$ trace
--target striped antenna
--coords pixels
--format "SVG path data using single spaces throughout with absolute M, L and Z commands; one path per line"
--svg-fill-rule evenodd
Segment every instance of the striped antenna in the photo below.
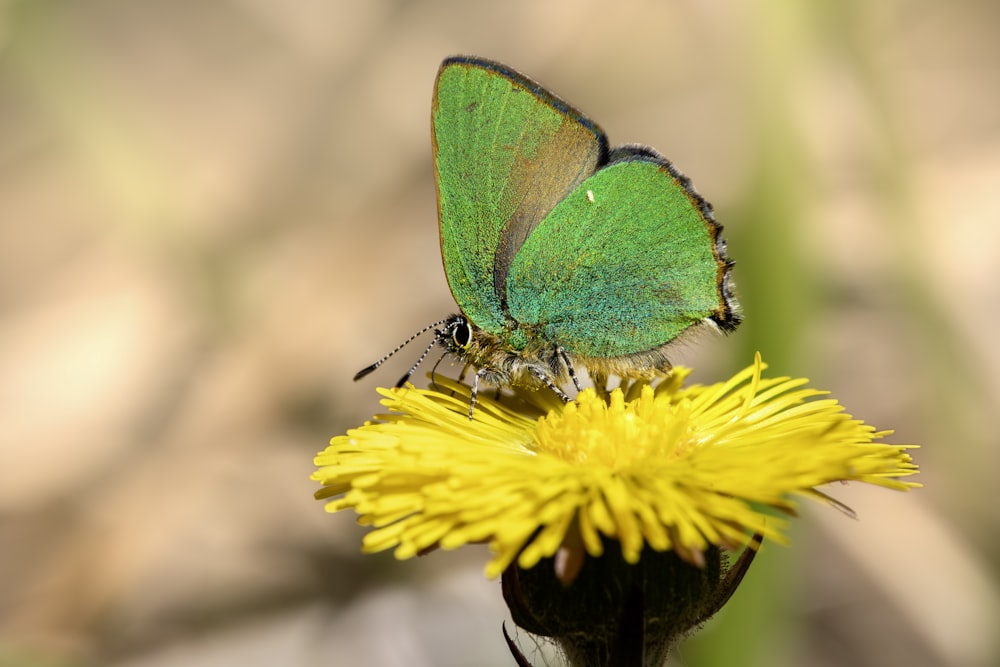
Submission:
M 439 341 L 439 337 L 436 336 L 426 348 L 413 365 L 400 379 L 396 384 L 396 388 L 402 387 L 410 378 L 426 357 L 430 351 Z
M 446 318 L 425 327 L 401 343 L 393 350 L 369 366 L 361 370 L 354 375 L 353 380 L 357 381 L 373 372 L 380 367 L 383 363 L 411 342 L 428 331 L 443 324 L 449 320 Z M 401 386 L 415 371 L 417 367 L 437 341 L 436 338 L 420 357 L 417 362 L 401 380 L 398 386 Z

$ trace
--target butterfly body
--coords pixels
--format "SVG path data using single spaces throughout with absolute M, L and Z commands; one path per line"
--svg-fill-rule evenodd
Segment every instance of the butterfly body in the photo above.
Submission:
M 650 377 L 668 372 L 667 345 L 703 325 L 729 332 L 741 321 L 730 280 L 731 264 L 710 206 L 692 188 L 690 182 L 656 151 L 639 145 L 611 149 L 600 126 L 530 79 L 497 63 L 476 57 L 453 57 L 443 61 L 436 80 L 432 110 L 432 132 L 442 256 L 446 276 L 461 313 L 441 321 L 434 342 L 476 370 L 475 380 L 498 386 L 543 383 L 565 397 L 559 386 L 575 378 L 574 366 L 599 376 Z
M 511 328 L 499 334 L 490 333 L 469 322 L 465 316 L 456 314 L 446 320 L 444 328 L 438 331 L 438 341 L 441 346 L 464 363 L 477 369 L 476 377 L 487 384 L 495 386 L 536 386 L 539 382 L 556 389 L 571 378 L 572 362 L 556 343 L 545 340 L 533 327 Z

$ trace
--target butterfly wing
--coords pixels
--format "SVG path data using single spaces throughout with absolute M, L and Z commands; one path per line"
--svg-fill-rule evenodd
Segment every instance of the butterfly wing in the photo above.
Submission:
M 474 323 L 489 332 L 499 333 L 505 324 L 508 271 L 521 246 L 546 214 L 607 158 L 607 141 L 601 128 L 521 74 L 493 62 L 477 58 L 457 57 L 445 60 L 438 73 L 432 110 L 432 129 L 443 264 L 452 293 L 464 314 Z
M 535 328 L 539 335 L 574 355 L 603 359 L 648 352 L 669 342 L 688 329 L 711 317 L 722 329 L 731 329 L 740 321 L 729 285 L 730 262 L 726 259 L 719 226 L 713 220 L 710 207 L 691 188 L 689 182 L 664 159 L 648 149 L 617 149 L 618 158 L 584 181 L 544 218 L 521 248 L 512 265 L 507 285 L 510 315 L 521 324 Z

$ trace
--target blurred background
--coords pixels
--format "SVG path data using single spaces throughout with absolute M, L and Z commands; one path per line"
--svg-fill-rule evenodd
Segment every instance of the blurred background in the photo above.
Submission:
M 859 522 L 822 506 L 804 506 L 789 548 L 767 545 L 731 604 L 696 637 L 678 647 L 676 665 L 975 666 L 1000 664 L 1000 435 L 1000 358 L 994 338 L 1000 326 L 1000 5 L 986 0 L 666 1 L 347 1 L 9 0 L 0 3 L 0 666 L 512 665 L 499 629 L 506 616 L 497 582 L 482 578 L 486 552 L 473 548 L 398 563 L 389 555 L 362 556 L 353 515 L 329 516 L 313 498 L 312 457 L 329 439 L 377 411 L 376 385 L 393 384 L 418 350 L 357 385 L 350 376 L 421 327 L 456 310 L 440 267 L 429 134 L 430 97 L 439 61 L 454 52 L 489 56 L 527 73 L 599 121 L 614 143 L 643 142 L 658 148 L 690 176 L 724 223 L 747 322 L 730 338 L 705 336 L 676 354 L 704 383 L 725 378 L 761 352 L 774 373 L 808 377 L 876 427 L 897 429 L 891 442 L 916 443 L 925 488 L 908 494 L 844 486 L 829 491 L 858 511 Z M 521 632 L 520 645 L 537 663 L 557 664 Z

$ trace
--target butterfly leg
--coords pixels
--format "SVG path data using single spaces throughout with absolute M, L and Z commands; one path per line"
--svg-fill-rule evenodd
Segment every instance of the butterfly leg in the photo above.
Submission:
M 608 401 L 610 396 L 610 392 L 609 383 L 610 379 L 608 375 L 599 371 L 591 371 L 590 375 L 596 392 L 601 396 L 603 400 Z
M 566 366 L 569 375 L 573 383 L 575 388 L 578 393 L 582 390 L 579 380 L 574 368 L 569 359 L 565 351 L 562 347 L 558 347 L 556 351 Z
M 479 383 L 482 371 L 481 369 L 474 375 L 470 398 L 470 402 L 468 414 L 468 419 L 471 421 L 473 417 L 474 409 L 477 401 L 478 395 Z M 464 375 L 464 368 L 463 373 Z
M 531 368 L 531 372 L 541 381 L 553 391 L 560 398 L 565 402 L 570 402 L 570 397 L 545 374 L 536 368 Z

